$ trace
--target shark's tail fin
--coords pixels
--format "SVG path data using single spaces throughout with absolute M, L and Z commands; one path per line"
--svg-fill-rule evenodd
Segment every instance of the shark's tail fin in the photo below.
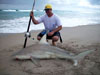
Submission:
M 96 50 L 88 50 L 86 51 L 85 51 L 77 55 L 73 58 L 74 64 L 74 66 L 77 66 L 78 65 L 78 61 L 82 59 L 87 55 L 95 51 Z

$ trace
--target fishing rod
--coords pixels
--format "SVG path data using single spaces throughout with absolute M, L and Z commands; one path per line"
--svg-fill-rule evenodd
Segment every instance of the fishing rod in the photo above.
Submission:
M 27 38 L 31 36 L 30 35 L 29 31 L 31 22 L 32 17 L 31 15 L 29 21 L 27 31 L 25 35 L 25 39 L 23 48 L 27 47 L 26 46 L 27 40 Z M 32 12 L 33 11 L 35 4 L 35 0 L 34 0 L 32 8 Z

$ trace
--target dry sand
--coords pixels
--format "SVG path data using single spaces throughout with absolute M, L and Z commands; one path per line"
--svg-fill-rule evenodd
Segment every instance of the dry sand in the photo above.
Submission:
M 87 25 L 85 26 L 72 27 L 64 28 L 61 30 L 61 34 L 63 39 L 63 43 L 60 43 L 58 40 L 57 46 L 64 49 L 68 51 L 76 54 L 86 50 L 96 49 L 96 51 L 95 52 L 90 54 L 84 58 L 84 59 L 80 61 L 78 66 L 77 67 L 73 66 L 71 62 L 67 60 L 40 60 L 42 67 L 36 67 L 32 62 L 28 60 L 29 61 L 22 61 L 12 60 L 11 55 L 23 48 L 24 38 L 24 33 L 12 34 L 0 34 L 0 75 L 100 75 L 100 25 Z M 37 42 L 36 38 L 37 34 L 41 31 L 32 31 L 32 36 L 33 38 L 34 36 L 35 40 L 29 39 L 28 40 L 27 46 L 29 46 Z

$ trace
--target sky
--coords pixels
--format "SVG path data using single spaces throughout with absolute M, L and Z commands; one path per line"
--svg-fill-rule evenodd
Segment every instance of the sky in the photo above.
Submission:
M 36 0 L 35 9 L 44 9 L 45 4 L 52 4 L 53 8 L 53 9 L 60 10 L 60 9 L 63 10 L 69 9 L 74 8 L 72 9 L 77 8 L 83 7 L 88 8 L 98 8 L 96 9 L 100 8 L 100 0 Z M 33 0 L 0 0 L 0 9 L 31 9 L 32 8 Z

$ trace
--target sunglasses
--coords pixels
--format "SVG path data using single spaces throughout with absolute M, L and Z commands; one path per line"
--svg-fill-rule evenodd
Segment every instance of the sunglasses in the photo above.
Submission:
M 45 11 L 49 11 L 51 9 L 44 9 Z

